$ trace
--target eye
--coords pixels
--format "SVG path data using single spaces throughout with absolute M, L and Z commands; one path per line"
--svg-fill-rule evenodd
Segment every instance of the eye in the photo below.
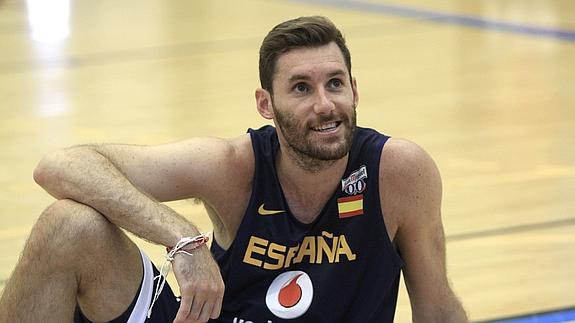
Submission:
M 309 91 L 309 87 L 304 83 L 299 83 L 294 86 L 294 91 L 298 92 L 299 93 L 305 93 Z
M 329 87 L 332 88 L 339 88 L 343 86 L 343 82 L 339 79 L 335 78 L 329 81 Z

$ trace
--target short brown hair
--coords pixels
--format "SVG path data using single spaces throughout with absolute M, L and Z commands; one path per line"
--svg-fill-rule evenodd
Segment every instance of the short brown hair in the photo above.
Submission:
M 340 49 L 344 58 L 351 79 L 351 57 L 344 38 L 338 29 L 328 18 L 319 16 L 309 16 L 307 17 L 301 17 L 283 22 L 273 28 L 264 39 L 260 48 L 259 57 L 259 71 L 261 87 L 273 94 L 272 85 L 276 67 L 276 63 L 279 56 L 295 48 L 310 47 L 319 47 L 330 43 L 335 42 Z

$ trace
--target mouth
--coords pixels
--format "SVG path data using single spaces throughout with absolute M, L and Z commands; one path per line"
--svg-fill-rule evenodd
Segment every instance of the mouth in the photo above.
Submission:
M 334 121 L 326 123 L 325 123 L 315 127 L 310 128 L 314 131 L 319 132 L 325 133 L 323 132 L 328 132 L 336 130 L 341 124 L 343 122 L 339 121 Z

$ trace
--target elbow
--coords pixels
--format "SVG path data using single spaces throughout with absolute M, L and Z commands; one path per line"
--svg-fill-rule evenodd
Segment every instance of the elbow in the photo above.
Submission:
M 73 198 L 83 177 L 85 177 L 94 161 L 94 152 L 97 156 L 102 157 L 93 147 L 87 146 L 77 146 L 72 148 L 62 150 L 49 153 L 42 158 L 34 170 L 33 175 L 35 182 L 51 195 L 58 199 L 69 198 Z
M 74 174 L 78 171 L 73 169 L 77 167 L 77 166 L 74 160 L 83 158 L 82 154 L 85 154 L 85 147 L 76 147 L 74 148 L 66 149 L 49 153 L 42 158 L 34 170 L 33 175 L 34 181 L 46 191 L 53 196 L 59 199 L 68 197 L 73 181 Z
M 55 181 L 58 176 L 58 168 L 62 163 L 62 157 L 60 152 L 53 152 L 44 156 L 40 161 L 36 167 L 33 172 L 33 178 L 36 183 L 42 187 L 47 190 L 50 185 L 50 183 Z
M 44 181 L 45 183 L 45 178 L 46 178 L 44 169 L 42 166 L 41 161 L 36 167 L 33 172 L 33 178 L 36 183 L 41 186 L 43 186 Z

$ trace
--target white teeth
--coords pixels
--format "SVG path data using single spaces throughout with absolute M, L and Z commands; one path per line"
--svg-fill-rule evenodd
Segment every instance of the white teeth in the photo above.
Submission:
M 326 131 L 331 130 L 337 127 L 337 123 L 336 122 L 332 122 L 330 123 L 324 124 L 318 127 L 313 128 L 313 130 L 318 131 Z

